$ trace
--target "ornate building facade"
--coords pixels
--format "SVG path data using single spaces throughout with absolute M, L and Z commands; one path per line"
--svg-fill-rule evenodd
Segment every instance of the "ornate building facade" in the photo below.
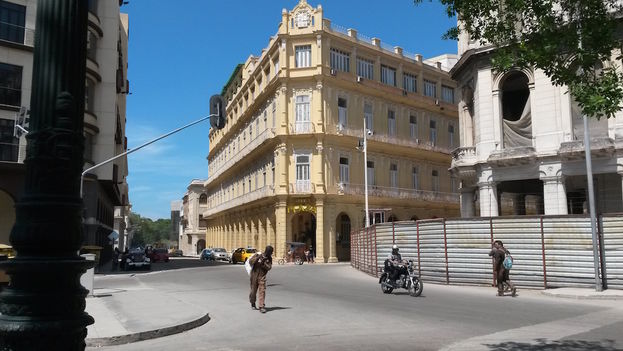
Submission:
M 460 147 L 454 151 L 451 172 L 461 180 L 461 213 L 463 217 L 536 214 L 559 215 L 587 213 L 587 186 L 584 144 L 584 129 L 581 111 L 563 86 L 555 86 L 543 72 L 538 70 L 512 70 L 508 72 L 497 72 L 492 69 L 490 62 L 494 47 L 481 45 L 470 40 L 466 33 L 459 38 L 460 61 L 450 70 L 461 92 L 459 105 Z M 597 213 L 623 211 L 622 192 L 623 160 L 623 112 L 619 111 L 614 119 L 590 119 L 589 128 Z
M 322 6 L 313 7 L 303 0 L 291 11 L 283 10 L 278 32 L 259 56 L 250 56 L 245 63 L 237 66 L 222 92 L 227 102 L 227 122 L 223 129 L 210 129 L 209 174 L 202 187 L 208 201 L 201 217 L 207 222 L 206 246 L 230 248 L 253 246 L 261 249 L 268 244 L 275 246 L 277 257 L 284 256 L 289 242 L 303 242 L 312 247 L 319 262 L 334 262 L 350 259 L 350 230 L 364 226 L 364 171 L 368 177 L 370 223 L 459 215 L 457 185 L 447 171 L 451 160 L 450 151 L 458 146 L 458 123 L 454 92 L 455 84 L 440 63 L 426 64 L 421 55 L 409 54 L 400 47 L 389 46 L 377 38 L 370 38 L 336 25 L 324 17 Z M 358 146 L 364 135 L 364 119 L 367 126 L 367 164 Z

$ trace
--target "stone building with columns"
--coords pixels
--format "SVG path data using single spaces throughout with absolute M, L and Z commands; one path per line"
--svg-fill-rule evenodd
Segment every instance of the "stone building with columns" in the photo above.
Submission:
M 182 250 L 185 255 L 189 256 L 198 255 L 206 246 L 206 222 L 203 218 L 203 213 L 207 208 L 207 195 L 204 189 L 205 180 L 193 179 L 189 185 L 182 201 L 182 206 L 180 216 L 180 223 L 178 244 L 178 248 Z
M 350 231 L 364 226 L 364 168 L 368 175 L 369 210 L 372 223 L 459 215 L 457 185 L 447 172 L 451 159 L 451 150 L 458 146 L 458 123 L 454 92 L 455 84 L 441 63 L 427 64 L 422 57 L 357 33 L 354 29 L 343 28 L 324 18 L 322 6 L 313 7 L 303 0 L 290 11 L 284 9 L 278 30 L 260 56 L 250 56 L 245 63 L 237 66 L 221 92 L 227 102 L 227 122 L 223 129 L 211 129 L 209 136 L 209 173 L 204 188 L 208 203 L 202 214 L 207 226 L 206 246 L 230 248 L 253 246 L 262 249 L 268 244 L 275 246 L 276 256 L 283 257 L 290 242 L 303 242 L 312 247 L 319 263 L 350 259 Z M 364 133 L 364 118 L 368 129 L 367 164 L 358 146 Z
M 555 86 L 541 70 L 513 70 L 501 73 L 493 71 L 490 62 L 494 47 L 481 45 L 470 40 L 466 33 L 459 38 L 459 61 L 450 72 L 456 81 L 460 95 L 459 107 L 460 147 L 453 151 L 451 173 L 460 179 L 461 217 L 535 214 L 558 215 L 587 213 L 587 188 L 585 156 L 583 139 L 584 129 L 581 111 L 563 86 Z M 623 112 L 619 111 L 615 118 L 598 120 L 590 119 L 591 150 L 597 213 L 618 212 L 623 211 L 622 192 L 623 160 Z

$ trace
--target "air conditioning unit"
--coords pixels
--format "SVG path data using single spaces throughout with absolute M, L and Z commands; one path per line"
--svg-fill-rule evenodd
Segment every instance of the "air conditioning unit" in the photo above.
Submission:
M 402 90 L 402 92 L 403 96 L 407 96 L 408 94 L 407 90 Z
M 330 73 L 332 76 L 336 76 L 337 75 L 337 71 L 334 69 L 332 69 L 331 68 Z
M 363 82 L 364 78 L 361 76 L 357 76 L 357 82 L 359 83 Z

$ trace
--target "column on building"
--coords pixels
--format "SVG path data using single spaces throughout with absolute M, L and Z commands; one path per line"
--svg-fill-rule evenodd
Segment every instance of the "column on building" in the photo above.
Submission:
M 325 232 L 329 233 L 327 237 L 329 246 L 329 256 L 327 260 L 328 263 L 336 263 L 338 262 L 336 250 L 336 221 L 335 204 L 330 206 L 325 206 L 326 208 L 325 213 L 327 220 L 323 221 L 326 223 L 324 224 Z
M 275 171 L 276 173 L 275 180 L 277 184 L 275 186 L 275 193 L 285 195 L 288 193 L 288 161 L 288 157 L 286 144 L 280 144 L 277 148 L 274 153 L 275 165 Z
M 287 208 L 287 202 L 284 200 L 279 200 L 276 205 L 275 212 L 275 245 L 276 257 L 284 257 L 286 250 L 286 238 L 287 216 L 286 212 Z
M 259 242 L 258 246 L 260 250 L 264 250 L 264 249 L 267 245 L 266 221 L 265 219 L 266 217 L 264 213 L 260 213 L 258 217 L 259 238 Z
M 251 226 L 251 246 L 258 249 L 263 250 L 263 249 L 259 244 L 259 221 L 256 215 L 253 215 L 250 220 Z
M 497 184 L 491 181 L 487 181 L 485 182 L 479 182 L 478 185 L 479 192 L 480 214 L 481 217 L 494 217 L 499 215 L 498 207 Z
M 325 251 L 324 238 L 325 234 L 324 211 L 324 203 L 322 199 L 317 199 L 316 204 L 316 224 L 317 222 L 316 230 L 316 247 L 314 248 L 316 255 L 316 263 L 324 263 Z
M 562 175 L 562 163 L 551 163 L 549 164 L 543 164 L 539 167 L 540 179 L 543 183 L 543 213 L 546 215 L 564 215 L 568 214 L 567 200 L 564 175 Z

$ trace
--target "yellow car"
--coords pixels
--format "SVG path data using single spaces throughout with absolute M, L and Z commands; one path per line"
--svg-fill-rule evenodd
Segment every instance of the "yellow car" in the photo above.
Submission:
M 253 248 L 237 248 L 232 255 L 231 260 L 231 264 L 235 264 L 239 262 L 246 262 L 247 259 L 251 257 L 256 253 L 257 253 L 257 250 Z

